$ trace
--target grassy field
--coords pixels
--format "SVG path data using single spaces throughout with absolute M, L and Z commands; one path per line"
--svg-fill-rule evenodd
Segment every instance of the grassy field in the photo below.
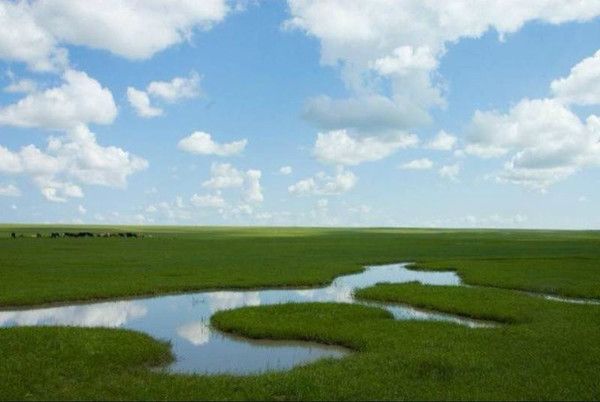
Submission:
M 97 227 L 75 228 L 0 226 L 0 307 L 209 289 L 316 285 L 331 281 L 335 276 L 360 270 L 363 265 L 415 260 L 417 269 L 455 269 L 465 282 L 476 287 L 462 288 L 421 286 L 417 284 L 381 285 L 360 291 L 359 298 L 401 303 L 504 323 L 496 328 L 470 329 L 447 323 L 394 321 L 384 310 L 354 305 L 309 304 L 246 308 L 217 313 L 212 324 L 223 330 L 257 338 L 300 339 L 343 345 L 357 351 L 343 360 L 326 360 L 287 372 L 248 377 L 167 375 L 148 369 L 171 359 L 169 346 L 140 334 L 121 330 L 62 328 L 0 328 L 0 399 L 461 399 L 600 399 L 600 306 L 564 304 L 526 295 L 514 289 L 585 298 L 600 298 L 600 232 L 355 229 L 262 229 L 167 227 L 119 228 Z M 138 239 L 106 238 L 56 239 L 27 237 L 10 239 L 11 231 L 28 236 L 68 230 L 111 231 L 136 231 L 147 235 Z

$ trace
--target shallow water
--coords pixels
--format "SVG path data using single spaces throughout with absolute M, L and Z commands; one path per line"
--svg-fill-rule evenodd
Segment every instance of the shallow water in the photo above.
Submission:
M 248 374 L 263 372 L 269 370 L 283 370 L 323 358 L 337 358 L 345 356 L 349 351 L 339 347 L 291 341 L 256 341 L 224 334 L 210 327 L 210 316 L 218 311 L 246 306 L 270 305 L 291 302 L 330 302 L 357 303 L 352 296 L 354 290 L 371 286 L 381 282 L 398 283 L 415 281 L 433 285 L 461 285 L 460 278 L 453 272 L 433 272 L 408 270 L 403 263 L 368 267 L 363 272 L 339 277 L 328 287 L 305 289 L 283 289 L 248 291 L 214 291 L 130 300 L 11 311 L 0 311 L 0 327 L 53 325 L 68 326 L 125 328 L 144 332 L 156 338 L 170 341 L 177 360 L 166 369 L 172 372 L 215 374 L 219 373 Z M 390 310 L 397 320 L 441 320 L 474 327 L 490 326 L 485 323 L 446 314 L 424 311 L 405 306 L 368 303 Z
M 556 301 L 566 303 L 576 304 L 589 305 L 600 305 L 600 300 L 590 299 L 574 298 L 564 297 L 552 295 L 543 294 L 540 296 L 544 298 L 547 300 Z

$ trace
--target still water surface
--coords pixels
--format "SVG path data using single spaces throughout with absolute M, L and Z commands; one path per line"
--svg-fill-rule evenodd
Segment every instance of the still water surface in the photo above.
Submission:
M 256 341 L 224 334 L 210 327 L 210 316 L 218 311 L 248 306 L 270 305 L 291 302 L 327 302 L 358 303 L 352 296 L 354 290 L 385 282 L 398 283 L 417 281 L 424 284 L 437 285 L 461 285 L 460 278 L 453 272 L 437 272 L 413 271 L 406 268 L 406 263 L 367 267 L 363 272 L 339 277 L 328 287 L 305 289 L 283 289 L 244 291 L 212 291 L 129 300 L 10 311 L 0 311 L 0 326 L 39 326 L 43 325 L 64 326 L 125 328 L 144 332 L 156 338 L 170 341 L 177 360 L 166 369 L 172 372 L 214 374 L 222 373 L 239 374 L 249 374 L 272 370 L 283 370 L 323 358 L 339 358 L 349 353 L 346 349 L 304 342 L 282 341 Z M 488 324 L 451 315 L 419 310 L 406 306 L 377 304 L 393 313 L 395 318 L 401 320 L 442 320 L 472 327 L 490 326 Z

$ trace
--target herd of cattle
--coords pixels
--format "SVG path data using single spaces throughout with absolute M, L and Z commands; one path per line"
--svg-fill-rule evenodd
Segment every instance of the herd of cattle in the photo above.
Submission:
M 132 238 L 145 237 L 142 235 L 137 233 L 131 232 L 104 233 L 80 232 L 52 232 L 49 237 L 52 238 L 71 238 L 94 237 L 101 237 L 106 238 L 115 237 L 128 238 Z M 22 234 L 18 236 L 15 232 L 11 232 L 11 238 L 26 237 Z M 38 233 L 35 235 L 29 237 L 35 237 L 40 238 L 44 237 L 42 234 Z

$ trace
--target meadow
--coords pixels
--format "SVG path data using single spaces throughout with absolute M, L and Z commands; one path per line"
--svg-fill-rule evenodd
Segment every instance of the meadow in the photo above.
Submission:
M 392 302 L 497 322 L 497 327 L 472 329 L 445 322 L 394 321 L 387 311 L 372 307 L 326 303 L 292 304 L 221 311 L 212 317 L 212 325 L 224 331 L 254 338 L 309 340 L 345 346 L 355 352 L 341 360 L 324 360 L 285 372 L 248 376 L 169 375 L 152 369 L 171 360 L 169 344 L 132 331 L 112 329 L 29 327 L 0 329 L 0 399 L 257 399 L 286 400 L 309 399 L 600 399 L 600 306 L 557 302 L 526 294 L 522 291 L 600 300 L 600 232 L 576 231 L 269 228 L 114 227 L 0 226 L 0 308 L 216 289 L 314 286 L 328 283 L 338 275 L 359 271 L 366 265 L 413 261 L 414 269 L 455 270 L 469 287 L 424 286 L 414 283 L 376 286 L 356 292 L 359 299 Z M 139 238 L 50 238 L 50 233 L 70 230 L 97 232 L 133 231 L 144 235 Z M 12 231 L 25 237 L 11 239 Z

